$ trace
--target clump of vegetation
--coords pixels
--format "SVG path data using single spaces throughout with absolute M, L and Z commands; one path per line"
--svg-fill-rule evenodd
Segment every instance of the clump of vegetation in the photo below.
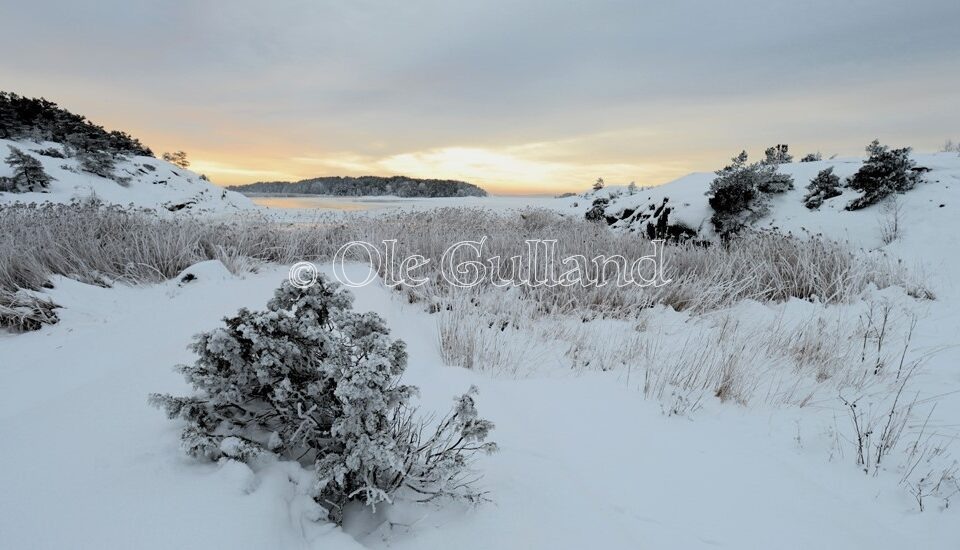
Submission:
M 814 153 L 809 153 L 803 156 L 800 160 L 800 162 L 813 162 L 822 160 L 822 156 L 820 152 Z
M 0 178 L 0 191 L 23 192 L 43 192 L 54 179 L 45 172 L 41 162 L 34 157 L 13 146 L 9 146 L 10 153 L 5 159 L 6 164 L 14 170 L 13 176 Z
M 590 209 L 585 214 L 585 219 L 589 221 L 605 221 L 605 210 L 611 201 L 607 198 L 595 198 Z
M 57 323 L 59 319 L 55 311 L 58 306 L 51 301 L 30 294 L 23 290 L 11 291 L 0 288 L 0 328 L 4 328 L 19 332 L 24 332 L 38 330 L 45 325 L 51 325 Z
M 792 163 L 793 159 L 792 155 L 788 152 L 790 147 L 786 144 L 778 144 L 778 145 L 765 149 L 765 156 L 764 163 L 777 165 L 778 164 Z
M 28 98 L 12 93 L 0 92 L 0 138 L 14 140 L 27 139 L 35 141 L 49 141 L 66 144 L 78 151 L 104 151 L 116 155 L 130 155 L 153 156 L 152 152 L 137 139 L 121 131 L 107 131 L 101 126 L 93 124 L 84 117 L 70 112 L 43 98 Z
M 172 153 L 166 152 L 162 154 L 162 160 L 169 162 L 181 168 L 185 169 L 189 167 L 190 163 L 185 152 L 181 150 L 179 150 Z
M 150 402 L 164 409 L 170 418 L 180 418 L 187 423 L 181 435 L 184 451 L 198 458 L 218 459 L 224 457 L 247 462 L 266 452 L 313 467 L 315 482 L 313 496 L 334 522 L 342 522 L 344 506 L 354 500 L 375 508 L 403 489 L 422 501 L 445 497 L 475 501 L 482 498 L 469 467 L 476 454 L 496 451 L 496 444 L 485 441 L 494 424 L 478 417 L 473 398 L 474 388 L 458 398 L 452 411 L 430 430 L 409 403 L 418 388 L 399 383 L 408 361 L 404 341 L 391 339 L 384 321 L 374 313 L 352 312 L 352 295 L 322 276 L 313 286 L 300 289 L 285 281 L 261 313 L 242 309 L 236 316 L 224 319 L 224 327 L 198 335 L 192 346 L 198 361 L 178 368 L 199 393 L 188 397 L 154 394 Z
M 708 192 L 709 203 L 714 211 L 711 222 L 719 235 L 728 236 L 736 233 L 768 212 L 767 195 L 781 193 L 793 188 L 793 180 L 789 175 L 777 173 L 777 164 L 764 162 L 749 164 L 747 152 L 743 151 L 738 156 L 733 158 L 731 164 L 716 172 L 717 176 L 713 181 Z
M 817 175 L 807 186 L 808 192 L 804 198 L 804 205 L 809 209 L 818 209 L 826 199 L 832 198 L 842 194 L 840 178 L 833 173 L 833 168 L 832 166 L 819 172 Z
M 914 188 L 921 179 L 923 173 L 929 169 L 916 166 L 915 161 L 909 157 L 912 148 L 891 149 L 875 140 L 865 148 L 870 157 L 849 181 L 849 187 L 864 194 L 850 203 L 845 209 L 856 210 L 875 204 L 891 194 L 905 192 Z

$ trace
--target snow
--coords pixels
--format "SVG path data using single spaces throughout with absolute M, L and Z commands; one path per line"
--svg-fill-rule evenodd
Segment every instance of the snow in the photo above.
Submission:
M 41 162 L 46 173 L 54 178 L 47 192 L 15 193 L 0 193 L 0 205 L 17 202 L 30 203 L 56 202 L 61 203 L 96 198 L 108 204 L 127 205 L 161 211 L 184 211 L 212 213 L 227 213 L 253 209 L 254 205 L 248 198 L 238 193 L 222 189 L 207 181 L 201 180 L 198 174 L 154 157 L 133 156 L 117 161 L 115 173 L 119 176 L 132 178 L 127 185 L 79 170 L 77 160 L 70 158 L 57 158 L 40 155 L 37 151 L 49 148 L 63 150 L 61 145 L 51 142 L 15 141 L 0 139 L 0 176 L 11 176 L 13 171 L 3 160 L 9 152 L 8 145 L 29 153 Z
M 843 194 L 825 201 L 819 210 L 811 212 L 803 204 L 807 184 L 822 170 L 832 167 L 841 181 L 854 174 L 862 166 L 863 159 L 850 157 L 801 163 L 797 162 L 779 165 L 778 171 L 792 176 L 795 189 L 771 197 L 770 212 L 755 224 L 759 228 L 776 228 L 780 231 L 797 235 L 822 234 L 835 240 L 848 241 L 859 247 L 876 248 L 881 247 L 878 226 L 881 207 L 877 205 L 858 211 L 847 211 L 843 208 L 860 193 L 843 187 Z M 667 197 L 671 208 L 670 223 L 680 222 L 708 238 L 714 234 L 710 221 L 712 213 L 706 194 L 715 175 L 712 171 L 691 174 L 665 184 L 641 189 L 631 196 L 625 187 L 609 186 L 598 192 L 589 191 L 580 196 L 558 199 L 556 208 L 582 215 L 590 206 L 595 198 L 613 198 L 605 213 L 612 216 L 626 209 L 648 208 L 650 204 L 658 207 Z M 922 216 L 926 222 L 920 225 L 928 233 L 953 217 L 951 210 L 960 206 L 960 159 L 956 153 L 912 154 L 918 166 L 932 169 L 915 189 L 898 197 L 903 206 L 907 228 L 916 227 L 917 216 Z
M 434 317 L 391 298 L 389 290 L 375 284 L 355 290 L 358 310 L 377 310 L 409 345 L 410 362 L 405 381 L 421 386 L 425 410 L 445 411 L 452 396 L 472 384 L 480 386 L 479 411 L 498 425 L 493 435 L 502 452 L 481 460 L 482 483 L 494 500 L 475 509 L 398 506 L 386 513 L 393 524 L 371 532 L 347 532 L 313 520 L 317 509 L 293 482 L 300 468 L 278 462 L 254 472 L 240 463 L 203 464 L 184 457 L 178 447 L 178 427 L 144 402 L 151 391 L 182 393 L 188 388 L 171 366 L 192 360 L 184 345 L 195 332 L 215 326 L 221 316 L 242 307 L 262 307 L 287 272 L 281 266 L 241 278 L 230 276 L 214 261 L 187 269 L 198 278 L 184 285 L 176 279 L 151 287 L 102 289 L 59 278 L 50 294 L 62 306 L 61 323 L 34 333 L 0 336 L 5 383 L 0 390 L 0 437 L 6 445 L 0 460 L 5 495 L 0 500 L 0 532 L 6 548 L 200 548 L 356 548 L 359 543 L 378 548 L 459 548 L 618 548 L 779 547 L 949 548 L 960 536 L 954 510 L 918 513 L 892 482 L 859 474 L 848 461 L 827 461 L 816 422 L 794 424 L 805 413 L 714 405 L 694 419 L 666 416 L 619 375 L 591 373 L 514 380 L 442 365 L 433 331 Z M 956 328 L 957 313 L 946 319 Z M 944 322 L 941 310 L 932 322 Z
M 189 459 L 179 449 L 179 425 L 145 403 L 149 392 L 184 394 L 190 390 L 172 366 L 193 360 L 186 346 L 193 334 L 211 328 L 241 307 L 262 308 L 287 274 L 287 266 L 263 266 L 255 273 L 234 277 L 217 261 L 198 263 L 164 284 L 103 289 L 60 277 L 47 293 L 59 306 L 60 323 L 29 334 L 0 334 L 0 488 L 0 548 L 391 548 L 395 549 L 582 548 L 956 548 L 960 533 L 957 508 L 932 504 L 921 513 L 892 470 L 865 476 L 835 442 L 850 435 L 849 419 L 830 395 L 806 407 L 744 406 L 711 400 L 691 416 L 666 416 L 658 402 L 644 399 L 638 380 L 622 370 L 597 372 L 577 370 L 548 354 L 534 358 L 543 367 L 520 376 L 445 366 L 438 345 L 437 317 L 403 301 L 379 283 L 354 290 L 356 309 L 380 312 L 395 336 L 407 341 L 410 358 L 404 382 L 420 386 L 423 411 L 446 412 L 454 396 L 476 384 L 480 415 L 497 423 L 491 438 L 502 450 L 476 464 L 492 501 L 476 507 L 398 504 L 339 528 L 318 520 L 318 508 L 303 492 L 308 476 L 298 465 L 273 461 L 252 468 L 229 460 L 214 465 Z M 960 160 L 954 155 L 917 155 L 918 164 L 932 168 L 925 183 L 901 197 L 903 236 L 885 247 L 878 237 L 879 207 L 846 213 L 850 190 L 811 213 L 800 204 L 806 182 L 828 165 L 842 178 L 855 172 L 860 160 L 844 159 L 786 165 L 798 189 L 774 198 L 770 216 L 760 223 L 796 233 L 824 233 L 924 269 L 937 300 L 915 301 L 896 288 L 869 292 L 869 299 L 886 299 L 920 315 L 910 354 L 929 357 L 914 387 L 934 423 L 948 441 L 960 417 L 960 257 L 952 236 L 960 230 L 960 218 L 952 213 L 960 202 Z M 663 186 L 620 197 L 611 208 L 636 207 L 668 197 L 691 227 L 709 226 L 704 193 L 713 174 L 695 174 Z M 856 317 L 864 303 L 829 307 L 795 300 L 784 304 L 743 303 L 721 314 L 761 326 L 828 313 Z M 127 190 L 110 181 L 48 169 L 60 181 L 47 197 L 63 201 L 95 187 L 111 186 L 111 202 L 124 203 Z M 682 334 L 714 320 L 657 309 L 648 324 L 664 327 L 668 354 Z M 543 205 L 579 216 L 590 204 L 587 198 L 538 200 Z M 139 194 L 149 180 L 133 181 L 140 206 L 165 204 L 171 191 Z M 413 203 L 419 208 L 456 205 L 455 199 Z M 522 204 L 495 198 L 484 204 L 500 209 Z M 210 203 L 211 212 L 245 208 L 239 198 L 233 207 Z M 159 171 L 177 170 L 154 158 Z

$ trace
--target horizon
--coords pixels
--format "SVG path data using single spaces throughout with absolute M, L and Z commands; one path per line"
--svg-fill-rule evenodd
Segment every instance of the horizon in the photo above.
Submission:
M 30 97 L 44 97 L 103 126 L 133 134 L 156 152 L 186 150 L 193 168 L 221 186 L 328 176 L 390 175 L 467 181 L 495 194 L 539 196 L 586 190 L 599 176 L 611 184 L 659 185 L 691 172 L 716 170 L 744 148 L 756 160 L 766 147 L 785 142 L 796 157 L 811 152 L 859 157 L 870 140 L 932 152 L 947 139 L 960 138 L 960 113 L 955 100 L 960 84 L 960 46 L 954 36 L 960 4 L 939 0 L 906 6 L 818 2 L 779 7 L 752 0 L 735 7 L 696 1 L 682 6 L 640 6 L 613 1 L 589 5 L 539 3 L 454 6 L 426 1 L 399 6 L 374 3 L 340 6 L 285 1 L 265 12 L 249 1 L 232 4 L 227 14 L 206 3 L 194 4 L 189 17 L 160 3 L 130 5 L 112 0 L 93 7 L 58 1 L 7 8 L 9 29 L 0 42 L 19 55 L 0 58 L 0 74 L 10 91 Z M 70 42 L 70 51 L 18 44 Z

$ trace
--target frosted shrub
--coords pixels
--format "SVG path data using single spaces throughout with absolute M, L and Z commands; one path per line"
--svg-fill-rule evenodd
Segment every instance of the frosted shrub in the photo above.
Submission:
M 818 209 L 822 204 L 824 200 L 838 196 L 842 194 L 840 178 L 833 173 L 833 166 L 820 171 L 807 187 L 808 191 L 804 198 L 804 204 L 809 209 Z
M 793 161 L 793 157 L 789 152 L 789 148 L 787 144 L 778 144 L 778 145 L 765 149 L 765 156 L 764 163 L 774 165 L 790 163 Z
M 748 154 L 744 151 L 734 158 L 731 164 L 716 172 L 717 176 L 713 181 L 708 192 L 709 203 L 714 212 L 710 220 L 718 234 L 727 236 L 737 232 L 766 214 L 769 208 L 767 200 L 767 194 L 781 193 L 793 188 L 793 180 L 789 175 L 778 173 L 776 163 L 758 163 L 748 164 Z
M 858 210 L 879 202 L 886 197 L 894 193 L 903 193 L 914 188 L 921 178 L 921 174 L 928 169 L 917 167 L 915 161 L 909 157 L 912 148 L 891 149 L 875 140 L 865 148 L 870 156 L 854 176 L 850 179 L 849 186 L 855 190 L 860 191 L 864 194 L 850 203 L 845 209 L 850 210 Z
M 606 198 L 595 198 L 591 207 L 585 214 L 585 219 L 589 221 L 605 221 L 605 210 L 610 201 Z
M 223 456 L 247 462 L 268 451 L 315 468 L 314 498 L 327 510 L 329 519 L 340 523 L 344 504 L 356 500 L 370 506 L 391 501 L 393 494 L 406 489 L 422 501 L 444 496 L 474 500 L 482 496 L 471 484 L 469 465 L 476 452 L 494 452 L 496 444 L 483 442 L 494 425 L 477 417 L 471 390 L 457 400 L 457 404 L 431 433 L 408 403 L 418 388 L 399 383 L 408 359 L 403 341 L 389 338 L 389 331 L 378 314 L 352 312 L 352 295 L 323 278 L 308 289 L 298 289 L 285 281 L 263 311 L 240 310 L 236 316 L 225 319 L 225 326 L 197 336 L 192 346 L 198 361 L 178 368 L 199 393 L 191 398 L 154 394 L 150 401 L 165 410 L 170 418 L 179 418 L 187 422 L 182 434 L 183 449 L 191 455 L 216 460 Z

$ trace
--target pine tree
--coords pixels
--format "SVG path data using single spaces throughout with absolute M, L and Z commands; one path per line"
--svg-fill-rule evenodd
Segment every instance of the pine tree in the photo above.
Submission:
M 801 158 L 800 162 L 811 162 L 818 161 L 822 160 L 822 156 L 820 152 L 814 153 L 809 153 L 805 155 L 805 156 Z
M 804 204 L 809 209 L 818 209 L 826 199 L 832 198 L 842 194 L 840 179 L 833 172 L 833 166 L 819 172 L 815 178 L 807 186 L 808 192 L 804 198 Z
M 628 186 L 628 194 L 630 195 L 634 195 L 637 191 L 637 185 L 632 180 Z
M 788 163 L 792 162 L 793 158 L 788 151 L 788 145 L 784 144 L 779 144 L 765 150 L 765 158 L 763 162 L 766 164 L 776 165 Z
M 42 163 L 32 156 L 13 146 L 8 146 L 10 153 L 5 160 L 6 164 L 13 168 L 14 172 L 12 176 L 6 179 L 2 187 L 14 192 L 31 192 L 44 191 L 54 179 L 45 173 Z
M 894 193 L 903 193 L 914 188 L 921 178 L 921 174 L 928 169 L 917 167 L 915 161 L 909 157 L 912 148 L 891 149 L 875 140 L 866 147 L 869 157 L 855 175 L 850 179 L 849 186 L 855 190 L 860 191 L 864 194 L 851 202 L 845 209 L 852 210 L 861 209 L 876 203 Z
M 110 179 L 114 179 L 115 161 L 111 154 L 103 150 L 82 150 L 77 152 L 75 156 L 79 162 L 80 169 L 86 172 Z
M 186 421 L 181 444 L 189 455 L 216 460 L 223 456 L 247 462 L 266 452 L 315 467 L 315 498 L 333 521 L 341 522 L 343 506 L 354 500 L 374 507 L 405 487 L 423 498 L 449 497 L 475 500 L 482 496 L 470 485 L 468 464 L 477 452 L 493 452 L 496 445 L 483 442 L 494 425 L 477 417 L 471 391 L 458 399 L 457 405 L 432 432 L 415 415 L 409 403 L 417 388 L 399 383 L 408 359 L 403 341 L 391 339 L 383 321 L 376 313 L 354 313 L 350 294 L 321 276 L 315 284 L 302 290 L 285 281 L 261 313 L 242 309 L 236 316 L 224 319 L 225 326 L 197 336 L 191 349 L 198 355 L 196 363 L 178 368 L 199 393 L 191 397 L 151 395 L 151 402 L 165 409 L 169 417 Z
M 603 178 L 598 178 L 594 185 L 593 186 L 593 190 L 595 191 L 599 191 L 604 188 L 605 184 Z
M 716 172 L 717 176 L 711 183 L 710 189 L 707 193 L 710 205 L 714 211 L 711 222 L 718 234 L 728 236 L 739 231 L 768 212 L 768 195 L 781 193 L 793 188 L 793 179 L 788 175 L 777 172 L 777 165 L 764 162 L 748 164 L 748 154 L 743 150 L 738 156 L 733 158 L 731 164 Z

